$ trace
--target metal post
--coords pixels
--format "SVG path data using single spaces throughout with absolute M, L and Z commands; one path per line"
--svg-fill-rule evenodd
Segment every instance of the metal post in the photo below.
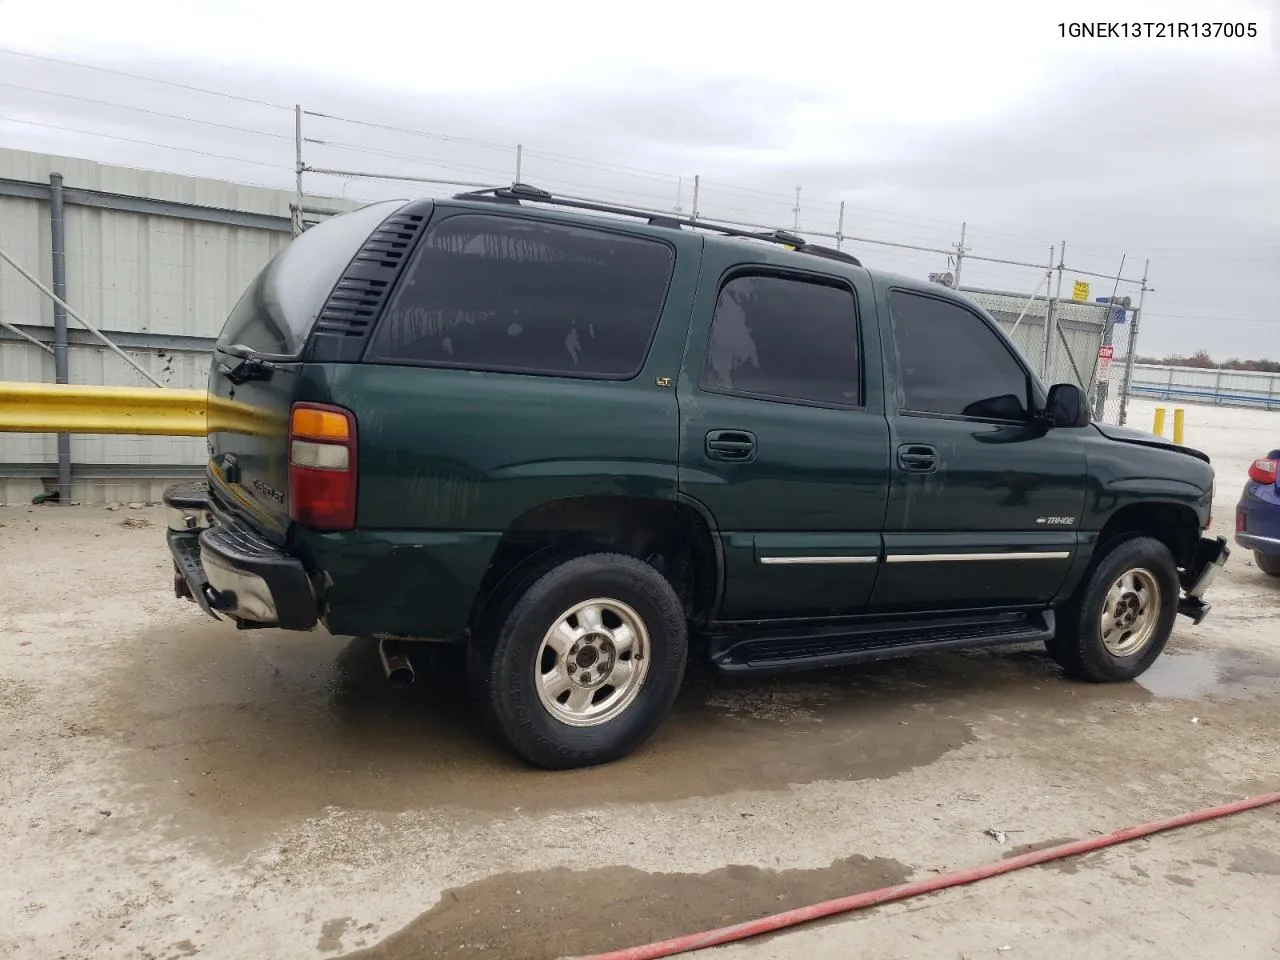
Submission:
M 674 208 L 674 212 L 678 214 L 682 213 L 683 177 L 677 177 L 677 193 L 676 202 Z
M 1128 353 L 1126 359 L 1124 380 L 1122 385 L 1119 424 L 1123 426 L 1126 422 L 1129 388 L 1132 381 L 1133 368 L 1135 360 L 1138 331 L 1144 298 L 1148 288 L 1147 283 L 1149 264 L 1149 259 L 1144 262 L 1144 269 L 1139 294 L 1139 298 L 1131 322 L 1129 333 Z
M 955 262 L 954 281 L 955 289 L 960 289 L 961 275 L 961 271 L 965 248 L 965 239 L 967 223 L 962 222 L 960 236 L 960 240 L 957 249 Z
M 698 218 L 698 207 L 700 188 L 700 175 L 694 175 L 694 182 L 692 204 L 691 220 L 696 221 Z
M 302 109 L 300 104 L 295 104 L 295 133 L 296 175 L 295 198 L 293 221 L 293 236 L 297 237 L 302 233 L 304 228 L 302 207 L 304 202 L 303 187 L 303 174 L 305 169 L 303 161 L 302 148 Z
M 522 144 L 517 144 L 516 149 L 515 176 L 514 183 L 521 183 L 522 167 L 522 153 L 523 151 Z
M 61 173 L 51 173 L 50 178 L 50 208 L 52 284 L 54 293 L 64 302 L 67 294 L 65 254 L 65 233 L 63 179 Z M 67 315 L 63 305 L 53 301 L 55 383 L 69 384 L 68 365 Z M 70 436 L 66 433 L 57 433 L 58 482 L 58 503 L 68 505 L 71 500 L 71 465 Z
M 1111 347 L 1113 339 L 1113 329 L 1114 305 L 1127 254 L 1122 254 L 1122 257 L 1111 296 L 1107 303 L 1103 323 L 1103 330 L 1099 351 L 1104 347 Z M 1105 406 L 1109 390 L 1110 367 L 1108 363 L 1108 376 L 1106 382 L 1097 378 L 1099 361 L 1096 356 L 1090 376 L 1090 386 L 1095 392 L 1095 419 L 1100 420 L 1104 419 Z
M 1049 364 L 1051 348 L 1051 329 L 1055 301 L 1050 289 L 1051 280 L 1046 286 L 1046 313 L 1043 331 L 1042 364 L 1039 372 L 1046 385 L 1049 385 Z M 1048 271 L 1047 276 L 1051 278 L 1054 266 L 1056 246 L 1051 245 Z
M 800 222 L 800 203 L 801 187 L 797 186 L 795 190 L 795 205 L 793 209 L 793 228 L 795 232 L 799 232 Z
M 845 201 L 841 200 L 839 207 L 839 212 L 836 236 L 836 250 L 841 249 L 843 238 L 843 230 L 845 211 Z

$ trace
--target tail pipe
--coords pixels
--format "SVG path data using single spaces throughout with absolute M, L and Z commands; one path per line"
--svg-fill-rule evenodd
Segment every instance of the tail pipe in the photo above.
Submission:
M 415 677 L 414 668 L 403 643 L 398 640 L 379 640 L 379 653 L 383 669 L 390 686 L 395 689 L 406 689 L 413 685 Z

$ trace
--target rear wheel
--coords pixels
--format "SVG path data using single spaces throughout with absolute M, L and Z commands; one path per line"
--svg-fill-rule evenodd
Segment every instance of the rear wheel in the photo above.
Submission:
M 1259 550 L 1254 550 L 1253 553 L 1255 564 L 1259 570 L 1270 576 L 1280 576 L 1280 556 L 1266 554 Z
M 518 754 L 538 766 L 561 769 L 593 765 L 621 758 L 647 740 L 671 708 L 682 682 L 687 654 L 687 630 L 683 606 L 668 581 L 650 565 L 625 555 L 594 553 L 561 562 L 522 587 L 518 596 L 508 597 L 491 642 L 481 642 L 472 661 L 474 691 L 505 739 Z
M 1127 535 L 1104 544 L 1092 562 L 1074 598 L 1059 612 L 1057 634 L 1048 646 L 1050 653 L 1070 676 L 1093 682 L 1128 681 L 1142 674 L 1162 652 L 1174 627 L 1180 586 L 1175 562 L 1167 546 L 1151 537 Z

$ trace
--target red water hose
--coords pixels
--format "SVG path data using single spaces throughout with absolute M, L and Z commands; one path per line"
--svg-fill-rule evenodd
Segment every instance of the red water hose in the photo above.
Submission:
M 1280 791 L 1123 829 L 1109 834 L 1042 849 L 981 866 L 939 875 L 930 879 L 892 886 L 798 908 L 747 922 L 640 946 L 594 955 L 582 960 L 655 960 L 769 933 L 814 920 L 963 885 L 1055 860 L 1079 855 L 1161 832 L 1226 816 L 1280 802 Z

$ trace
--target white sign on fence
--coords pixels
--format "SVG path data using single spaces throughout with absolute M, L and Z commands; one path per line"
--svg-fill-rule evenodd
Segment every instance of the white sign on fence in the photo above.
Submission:
M 1097 379 L 1100 381 L 1109 381 L 1111 365 L 1114 354 L 1114 350 L 1113 346 L 1104 344 L 1100 346 L 1098 350 L 1097 367 Z

